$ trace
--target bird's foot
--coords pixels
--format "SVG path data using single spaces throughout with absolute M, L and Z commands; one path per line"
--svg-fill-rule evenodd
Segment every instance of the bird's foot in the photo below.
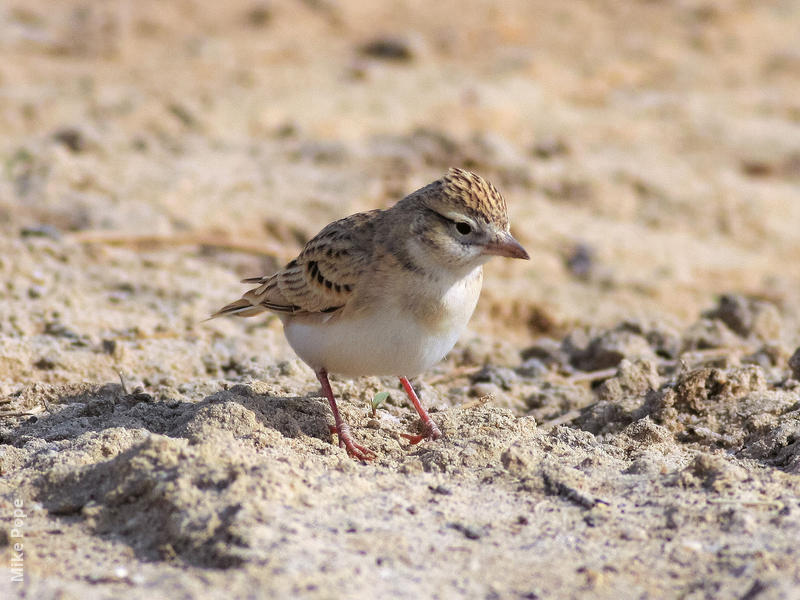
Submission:
M 423 422 L 422 433 L 418 435 L 402 433 L 399 435 L 409 440 L 412 445 L 417 444 L 424 440 L 435 440 L 441 437 L 442 434 L 437 425 L 431 420 L 424 424 Z
M 350 433 L 350 428 L 346 423 L 342 423 L 338 426 L 329 426 L 329 429 L 332 434 L 336 434 L 339 440 L 339 446 L 347 450 L 348 455 L 359 460 L 367 461 L 372 460 L 377 456 L 370 450 L 354 441 Z

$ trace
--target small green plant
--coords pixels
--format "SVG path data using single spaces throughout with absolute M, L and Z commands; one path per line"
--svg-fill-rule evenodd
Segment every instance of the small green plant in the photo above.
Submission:
M 373 417 L 376 416 L 376 412 L 379 407 L 384 404 L 389 395 L 389 392 L 385 391 L 376 394 L 371 401 L 372 415 Z

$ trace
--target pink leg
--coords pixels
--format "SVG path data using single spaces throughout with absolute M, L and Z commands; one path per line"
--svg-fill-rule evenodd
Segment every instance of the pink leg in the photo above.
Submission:
M 410 383 L 406 377 L 399 377 L 400 381 L 404 388 L 410 400 L 421 418 L 423 431 L 421 435 L 400 434 L 409 440 L 412 444 L 416 444 L 425 439 L 435 440 L 442 436 L 441 432 L 422 406 L 419 399 L 413 389 Z
M 374 453 L 363 446 L 355 442 L 350 434 L 350 428 L 343 420 L 340 415 L 326 371 L 323 369 L 315 372 L 322 386 L 323 392 L 328 400 L 335 420 L 335 426 L 330 428 L 332 433 L 336 433 L 339 440 L 339 447 L 344 447 L 350 456 L 360 460 L 370 460 L 375 457 Z

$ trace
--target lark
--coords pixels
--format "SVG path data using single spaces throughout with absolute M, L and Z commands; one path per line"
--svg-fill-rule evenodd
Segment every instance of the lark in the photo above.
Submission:
M 239 299 L 216 312 L 210 318 L 228 315 L 248 317 L 270 310 L 281 319 L 288 342 L 299 357 L 314 370 L 330 406 L 335 424 L 331 429 L 350 456 L 364 461 L 375 457 L 374 453 L 355 441 L 347 423 L 342 419 L 329 380 L 328 373 L 349 377 L 368 376 L 397 376 L 421 420 L 421 435 L 403 434 L 412 444 L 441 437 L 441 433 L 420 402 L 408 379 L 428 370 L 453 348 L 475 309 L 482 287 L 482 265 L 492 256 L 528 259 L 529 255 L 510 232 L 505 199 L 492 184 L 476 174 L 452 167 L 443 177 L 403 198 L 389 209 L 358 213 L 329 224 L 307 243 L 299 255 L 278 272 L 268 276 L 244 279 L 241 283 L 256 284 Z

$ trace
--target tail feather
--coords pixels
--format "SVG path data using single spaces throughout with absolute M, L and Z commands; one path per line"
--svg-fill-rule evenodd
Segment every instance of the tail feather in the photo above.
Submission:
M 262 306 L 258 305 L 254 305 L 246 299 L 242 298 L 225 306 L 210 316 L 206 321 L 222 316 L 233 315 L 243 317 L 248 317 L 256 315 L 267 310 Z

